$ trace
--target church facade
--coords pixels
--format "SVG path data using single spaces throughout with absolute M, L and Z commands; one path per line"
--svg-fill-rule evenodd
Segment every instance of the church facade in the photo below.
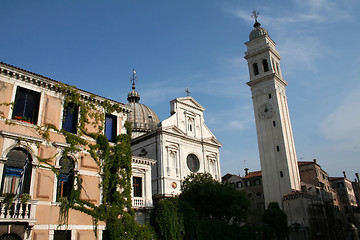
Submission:
M 192 173 L 210 173 L 214 179 L 221 181 L 221 175 L 219 150 L 221 144 L 205 124 L 204 113 L 205 108 L 198 103 L 193 97 L 189 96 L 174 99 L 170 103 L 170 117 L 160 122 L 153 111 L 140 103 L 140 94 L 136 92 L 133 84 L 133 89 L 128 96 L 128 105 L 132 110 L 129 120 L 133 123 L 133 131 L 132 148 L 134 155 L 147 157 L 157 161 L 152 170 L 152 190 L 154 198 L 161 197 L 168 197 L 180 194 L 181 183 L 183 179 Z

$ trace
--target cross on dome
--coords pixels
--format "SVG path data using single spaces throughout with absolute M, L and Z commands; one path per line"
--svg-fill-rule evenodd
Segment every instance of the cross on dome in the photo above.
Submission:
M 188 94 L 186 95 L 189 96 L 191 92 L 190 92 L 188 88 L 184 91 Z
M 133 72 L 132 75 L 128 78 L 130 78 L 130 82 L 132 83 L 132 89 L 135 89 L 135 83 L 137 80 L 136 72 L 133 68 Z
M 259 16 L 259 11 L 258 13 L 254 7 L 254 11 L 253 9 L 251 17 L 255 20 L 255 24 L 253 25 L 255 28 L 261 26 L 261 25 L 257 20 Z
M 254 9 L 251 16 L 254 20 L 255 18 L 255 22 L 257 22 L 257 19 L 259 15 L 259 11 L 258 13 L 255 8 Z

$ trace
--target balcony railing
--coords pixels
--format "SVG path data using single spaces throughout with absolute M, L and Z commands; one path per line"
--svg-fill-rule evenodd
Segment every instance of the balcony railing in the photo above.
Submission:
M 133 197 L 132 200 L 132 204 L 133 208 L 145 208 L 152 207 L 151 203 L 144 198 L 140 197 Z
M 32 226 L 36 223 L 35 215 L 36 211 L 36 204 L 39 200 L 30 200 L 25 203 L 21 203 L 20 201 L 16 200 L 15 200 L 9 204 L 10 203 L 5 203 L 3 198 L 0 198 L 0 222 L 22 222 L 27 223 Z

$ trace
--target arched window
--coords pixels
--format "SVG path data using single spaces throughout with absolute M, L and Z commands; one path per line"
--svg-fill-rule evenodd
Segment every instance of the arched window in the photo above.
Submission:
M 32 168 L 31 164 L 32 160 L 30 153 L 24 149 L 19 147 L 11 150 L 7 155 L 7 160 L 5 163 L 2 185 L 1 190 L 3 194 L 6 193 L 20 194 L 23 193 L 29 193 L 30 189 L 31 172 Z
M 60 197 L 66 197 L 70 196 L 70 194 L 73 188 L 74 180 L 74 163 L 73 159 L 67 156 L 66 157 L 62 157 L 59 162 L 60 168 L 60 173 L 58 178 L 57 191 L 57 199 Z
M 265 58 L 262 62 L 263 66 L 264 73 L 265 72 L 269 71 L 269 68 L 268 63 L 266 59 Z
M 259 73 L 259 71 L 257 63 L 253 63 L 253 67 L 254 75 L 258 75 Z

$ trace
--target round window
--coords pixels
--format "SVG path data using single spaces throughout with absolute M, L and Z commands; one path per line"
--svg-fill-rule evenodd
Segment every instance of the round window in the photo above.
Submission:
M 200 167 L 200 163 L 197 157 L 193 154 L 189 154 L 187 157 L 187 165 L 190 171 L 192 172 L 196 172 L 198 171 Z

